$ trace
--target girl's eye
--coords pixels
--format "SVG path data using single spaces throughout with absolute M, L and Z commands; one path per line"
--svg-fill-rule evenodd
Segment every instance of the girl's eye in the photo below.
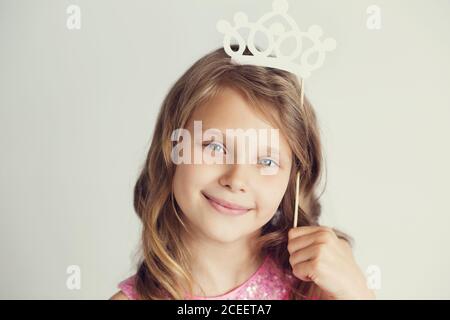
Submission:
M 278 166 L 278 165 L 274 160 L 266 158 L 262 159 L 261 158 L 260 163 L 264 166 L 269 167 L 273 167 L 273 165 Z
M 223 149 L 224 149 L 222 145 L 218 143 L 214 142 L 209 143 L 210 142 L 205 143 L 202 145 L 212 148 L 213 151 L 216 152 L 220 152 L 222 148 Z
M 225 148 L 220 143 L 214 142 L 207 142 L 203 144 L 204 147 L 208 147 L 212 149 L 215 152 L 220 152 L 225 151 Z M 262 158 L 258 163 L 266 167 L 280 166 L 278 164 L 278 163 L 271 159 L 267 158 Z

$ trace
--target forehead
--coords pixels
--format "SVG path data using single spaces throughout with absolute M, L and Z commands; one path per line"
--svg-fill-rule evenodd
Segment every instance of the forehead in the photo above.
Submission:
M 268 130 L 273 129 L 279 129 L 279 135 L 280 151 L 286 155 L 290 155 L 290 149 L 286 139 L 281 130 L 275 122 L 261 112 L 247 100 L 244 94 L 235 89 L 228 87 L 224 87 L 213 97 L 203 104 L 198 106 L 190 117 L 187 126 L 188 130 L 193 130 L 193 121 L 202 121 L 202 126 L 203 130 L 210 128 L 220 129 L 225 134 L 226 129 L 256 129 L 254 130 L 264 129 Z M 277 114 L 272 111 L 272 114 Z

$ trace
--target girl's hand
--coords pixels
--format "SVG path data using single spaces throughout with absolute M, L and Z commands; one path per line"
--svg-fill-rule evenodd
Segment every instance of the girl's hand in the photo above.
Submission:
M 321 289 L 326 299 L 375 299 L 375 295 L 367 286 L 365 277 L 354 259 L 350 245 L 344 240 L 338 238 L 331 228 L 320 226 L 306 226 L 289 229 L 288 238 L 288 250 L 290 254 L 289 260 L 293 270 L 293 274 L 302 281 L 312 281 Z

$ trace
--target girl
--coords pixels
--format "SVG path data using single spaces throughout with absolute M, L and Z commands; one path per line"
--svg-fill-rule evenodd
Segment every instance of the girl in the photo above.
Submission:
M 372 299 L 375 295 L 367 288 L 365 277 L 352 256 L 351 239 L 339 231 L 319 225 L 320 207 L 316 190 L 322 167 L 320 139 L 315 114 L 308 100 L 301 104 L 300 86 L 296 76 L 282 70 L 250 65 L 236 65 L 221 48 L 198 60 L 173 86 L 164 101 L 158 117 L 150 149 L 146 161 L 134 189 L 134 208 L 143 224 L 142 237 L 142 257 L 135 275 L 119 283 L 120 290 L 111 299 Z M 201 121 L 203 129 L 214 128 L 224 133 L 227 129 L 279 130 L 279 144 L 266 146 L 278 149 L 279 157 L 275 159 L 264 154 L 253 164 L 175 163 L 172 152 L 174 147 L 173 134 L 176 129 L 184 128 L 194 136 L 196 121 Z M 189 145 L 192 152 L 209 150 L 217 157 L 224 157 L 231 148 L 220 137 Z M 301 176 L 298 227 L 292 229 L 295 195 L 295 177 L 299 170 Z M 276 167 L 276 174 L 262 175 L 259 170 L 264 167 Z M 243 54 L 251 54 L 247 49 Z

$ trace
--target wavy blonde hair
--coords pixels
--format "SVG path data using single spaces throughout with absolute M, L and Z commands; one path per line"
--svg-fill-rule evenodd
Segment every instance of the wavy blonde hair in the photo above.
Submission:
M 305 98 L 302 106 L 300 93 L 302 89 L 295 75 L 278 69 L 248 65 L 238 65 L 233 63 L 222 47 L 202 57 L 191 66 L 172 87 L 164 100 L 157 119 L 150 148 L 146 160 L 134 189 L 134 207 L 143 225 L 141 240 L 141 257 L 135 279 L 135 288 L 140 299 L 185 299 L 185 294 L 192 291 L 193 281 L 189 266 L 189 250 L 180 238 L 185 225 L 178 206 L 173 195 L 173 179 L 176 167 L 170 157 L 174 143 L 170 136 L 175 129 L 184 128 L 195 108 L 211 99 L 226 85 L 242 92 L 257 109 L 276 123 L 286 138 L 292 151 L 292 166 L 288 186 L 279 207 L 280 213 L 275 224 L 270 222 L 263 226 L 258 246 L 262 253 L 269 254 L 287 274 L 292 274 L 287 247 L 287 234 L 293 223 L 296 171 L 300 170 L 301 181 L 298 226 L 317 226 L 321 210 L 316 190 L 322 171 L 322 156 L 320 138 L 315 114 L 309 100 Z M 298 280 L 291 285 L 292 299 L 302 299 L 310 296 L 313 283 Z M 352 243 L 351 237 L 335 229 L 337 236 Z M 243 54 L 251 54 L 247 49 Z

